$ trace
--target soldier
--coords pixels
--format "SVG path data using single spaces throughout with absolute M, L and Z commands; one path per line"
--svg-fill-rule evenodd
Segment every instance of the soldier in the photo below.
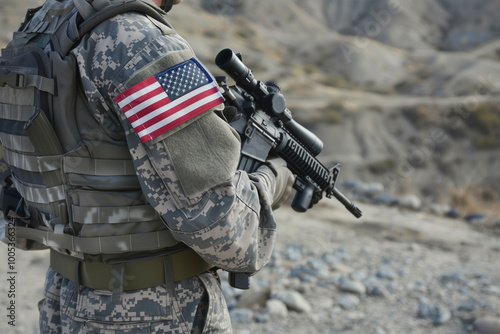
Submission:
M 223 99 L 211 75 L 196 58 L 191 48 L 164 19 L 163 14 L 181 0 L 47 0 L 41 8 L 30 12 L 10 46 L 29 44 L 42 48 L 51 61 L 52 76 L 22 84 L 5 76 L 4 87 L 0 87 L 0 119 L 6 126 L 0 128 L 0 136 L 6 161 L 13 173 L 6 188 L 21 194 L 15 209 L 3 211 L 15 225 L 18 246 L 26 249 L 49 248 L 51 260 L 46 279 L 44 297 L 39 304 L 41 333 L 230 333 L 231 327 L 216 268 L 237 272 L 254 273 L 262 268 L 270 258 L 276 235 L 276 224 L 271 207 L 280 205 L 290 194 L 293 177 L 288 169 L 268 163 L 252 174 L 236 170 L 240 146 L 238 134 L 219 116 L 223 111 Z M 44 99 L 30 98 L 30 85 L 52 94 L 43 111 L 30 107 Z M 74 32 L 92 20 L 94 25 L 82 36 Z

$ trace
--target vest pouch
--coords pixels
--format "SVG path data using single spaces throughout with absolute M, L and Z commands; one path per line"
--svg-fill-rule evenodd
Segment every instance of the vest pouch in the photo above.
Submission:
M 26 203 L 23 207 L 33 211 L 47 214 L 48 219 L 59 215 L 58 208 L 60 203 L 64 201 L 63 178 L 61 171 L 61 163 L 54 158 L 51 165 L 44 162 L 40 157 L 53 156 L 60 156 L 64 151 L 52 127 L 49 119 L 53 117 L 52 108 L 52 98 L 56 93 L 55 81 L 51 76 L 51 61 L 41 48 L 31 45 L 14 48 L 10 46 L 3 50 L 0 63 L 0 140 L 2 144 L 4 157 L 11 170 L 13 186 L 10 190 L 14 190 L 19 193 Z M 13 194 L 6 189 L 4 195 L 5 201 L 15 201 Z M 13 204 L 6 203 L 8 211 Z M 29 221 L 28 217 L 22 221 Z
M 1 140 L 4 148 L 27 155 L 41 155 L 40 152 L 36 152 L 33 143 L 37 141 L 37 145 L 43 145 L 39 142 L 45 141 L 44 136 L 28 143 L 33 138 L 18 138 L 27 136 L 25 131 L 30 122 L 36 118 L 40 112 L 44 112 L 49 124 L 53 117 L 51 101 L 56 92 L 55 80 L 50 76 L 51 70 L 51 62 L 47 55 L 38 47 L 29 45 L 22 47 L 2 50 L 2 56 L 0 60 L 0 118 L 3 124 L 0 128 Z M 8 139 L 14 135 L 17 140 Z M 61 154 L 63 150 L 58 150 L 57 154 Z

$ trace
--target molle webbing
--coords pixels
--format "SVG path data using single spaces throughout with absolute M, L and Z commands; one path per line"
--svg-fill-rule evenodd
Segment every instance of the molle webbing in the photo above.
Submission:
M 33 203 L 42 204 L 50 204 L 56 202 L 65 200 L 65 195 L 64 186 L 60 185 L 51 187 L 41 187 L 41 185 L 33 184 L 22 183 L 15 178 L 13 178 L 14 183 L 16 188 L 24 199 L 29 202 Z
M 136 175 L 132 160 L 118 160 L 96 159 L 82 157 L 57 155 L 51 156 L 35 156 L 27 155 L 12 151 L 6 150 L 4 153 L 4 157 L 7 163 L 14 167 L 33 172 L 47 172 L 57 170 L 61 168 L 61 162 L 64 173 L 72 173 L 88 175 L 111 176 L 129 176 Z
M 30 105 L 19 105 L 11 106 L 0 102 L 0 118 L 15 121 L 19 121 L 24 122 L 28 121 L 31 116 L 35 111 L 35 107 Z
M 155 209 L 149 205 L 138 205 L 133 207 L 129 206 L 120 208 L 112 207 L 90 207 L 72 206 L 72 219 L 73 221 L 88 225 L 95 224 L 119 224 L 123 223 L 146 222 L 161 219 Z
M 33 145 L 27 136 L 8 135 L 2 132 L 0 135 L 0 141 L 5 152 L 6 148 L 11 150 L 33 153 L 34 151 Z
M 117 236 L 97 237 L 77 237 L 62 233 L 58 233 L 25 227 L 16 226 L 16 238 L 33 240 L 50 247 L 64 249 L 78 253 L 91 254 L 120 254 L 126 252 L 138 252 L 162 249 L 172 247 L 178 244 L 170 232 L 166 230 L 154 232 L 135 234 Z

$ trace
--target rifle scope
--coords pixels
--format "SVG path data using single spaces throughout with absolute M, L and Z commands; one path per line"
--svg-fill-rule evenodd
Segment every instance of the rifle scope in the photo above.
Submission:
M 277 116 L 283 123 L 286 129 L 310 151 L 315 156 L 319 154 L 323 148 L 323 142 L 315 135 L 297 122 L 293 120 L 291 113 L 286 107 L 286 103 L 284 98 L 280 91 L 276 92 L 276 87 L 272 88 L 273 93 L 270 93 L 267 86 L 260 81 L 256 80 L 252 72 L 231 49 L 224 49 L 217 54 L 215 61 L 216 65 L 230 76 L 234 80 L 236 84 L 244 89 L 252 95 L 258 104 L 262 106 L 265 111 L 273 116 Z

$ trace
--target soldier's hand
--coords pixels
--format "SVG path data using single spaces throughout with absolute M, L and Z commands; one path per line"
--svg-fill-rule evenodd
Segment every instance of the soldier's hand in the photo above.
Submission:
M 289 198 L 293 191 L 293 185 L 295 181 L 295 177 L 292 173 L 286 166 L 285 161 L 279 158 L 274 158 L 265 162 L 268 166 L 274 171 L 276 183 L 273 199 L 272 209 L 275 210 L 279 208 Z

